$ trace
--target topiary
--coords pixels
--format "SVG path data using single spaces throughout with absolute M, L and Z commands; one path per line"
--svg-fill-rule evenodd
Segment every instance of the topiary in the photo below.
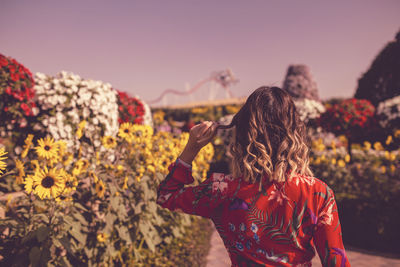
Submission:
M 289 65 L 285 79 L 282 88 L 288 92 L 292 97 L 297 98 L 304 98 L 311 99 L 316 101 L 320 101 L 318 94 L 318 89 L 316 84 L 312 77 L 311 72 L 308 66 L 304 65 Z
M 400 30 L 396 36 L 396 40 L 388 43 L 382 51 L 377 56 L 372 63 L 369 69 L 358 81 L 358 87 L 354 96 L 355 98 L 362 99 L 366 99 L 376 106 L 382 101 L 400 95 Z

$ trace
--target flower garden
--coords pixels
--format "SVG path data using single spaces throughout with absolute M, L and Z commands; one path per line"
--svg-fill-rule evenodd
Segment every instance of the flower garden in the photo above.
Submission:
M 157 186 L 167 173 L 167 168 L 179 155 L 188 139 L 187 130 L 197 122 L 211 119 L 227 125 L 241 105 L 206 106 L 183 109 L 151 109 L 141 99 L 114 88 L 108 83 L 83 78 L 74 73 L 60 72 L 54 76 L 38 73 L 34 75 L 25 67 L 14 59 L 0 55 L 0 265 L 65 266 L 204 266 L 211 232 L 210 223 L 200 218 L 162 209 L 156 204 Z M 332 100 L 324 102 L 307 98 L 296 98 L 295 103 L 302 119 L 309 127 L 311 152 L 311 163 L 315 176 L 325 181 L 335 192 L 340 214 L 345 244 L 399 254 L 400 250 L 396 244 L 400 237 L 400 160 L 400 95 L 382 102 L 376 108 L 368 100 L 356 99 Z M 203 148 L 193 163 L 194 177 L 200 183 L 212 171 L 229 171 L 229 162 L 225 155 L 231 132 L 225 131 L 217 136 L 212 143 Z

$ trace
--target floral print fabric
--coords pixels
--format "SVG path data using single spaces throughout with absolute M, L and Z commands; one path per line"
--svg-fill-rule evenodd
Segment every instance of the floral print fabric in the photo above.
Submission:
M 315 255 L 315 247 L 321 259 L 323 266 L 350 266 L 343 246 L 337 208 L 332 190 L 324 183 L 317 178 L 299 175 L 283 183 L 271 183 L 260 191 L 258 183 L 252 184 L 240 179 L 234 179 L 229 175 L 215 173 L 198 186 L 185 186 L 194 182 L 191 172 L 191 166 L 178 160 L 169 167 L 169 173 L 164 181 L 159 186 L 157 203 L 168 209 L 206 217 L 212 220 L 228 251 L 233 266 L 311 266 L 311 260 Z

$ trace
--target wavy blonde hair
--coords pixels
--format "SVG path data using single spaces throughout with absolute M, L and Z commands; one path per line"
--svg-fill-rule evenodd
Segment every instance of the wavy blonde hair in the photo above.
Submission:
M 262 184 L 273 181 L 282 182 L 292 178 L 295 174 L 312 175 L 312 172 L 309 167 L 309 149 L 305 126 L 303 122 L 301 121 L 291 96 L 283 90 L 277 87 L 260 87 L 251 94 L 244 105 L 234 117 L 230 126 L 235 126 L 234 136 L 228 150 L 228 154 L 232 159 L 231 170 L 234 177 L 241 177 L 245 180 L 252 183 L 259 182 L 261 190 Z

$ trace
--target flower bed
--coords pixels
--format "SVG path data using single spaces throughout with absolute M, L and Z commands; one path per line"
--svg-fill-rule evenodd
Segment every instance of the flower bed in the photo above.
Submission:
M 108 136 L 101 136 L 101 148 L 96 149 L 94 157 L 85 157 L 80 154 L 80 150 L 69 152 L 65 141 L 42 137 L 38 140 L 33 136 L 29 136 L 25 141 L 24 151 L 5 168 L 5 154 L 1 151 L 0 160 L 1 171 L 6 173 L 0 178 L 0 190 L 10 196 L 1 202 L 2 216 L 0 225 L 1 241 L 0 245 L 1 257 L 0 263 L 6 265 L 10 263 L 24 265 L 56 265 L 89 266 L 106 264 L 111 265 L 123 265 L 129 263 L 145 266 L 154 259 L 150 254 L 163 255 L 173 262 L 182 262 L 183 258 L 179 259 L 164 254 L 181 242 L 186 240 L 186 231 L 193 221 L 191 216 L 178 213 L 173 213 L 156 205 L 156 190 L 159 183 L 164 177 L 168 166 L 178 155 L 187 141 L 188 133 L 177 136 L 167 133 L 154 133 L 150 126 L 123 123 L 119 128 L 118 137 Z M 213 154 L 213 146 L 207 145 L 193 163 L 194 178 L 200 182 L 204 177 Z M 187 258 L 196 258 L 190 254 Z M 71 156 L 78 160 L 72 161 Z

